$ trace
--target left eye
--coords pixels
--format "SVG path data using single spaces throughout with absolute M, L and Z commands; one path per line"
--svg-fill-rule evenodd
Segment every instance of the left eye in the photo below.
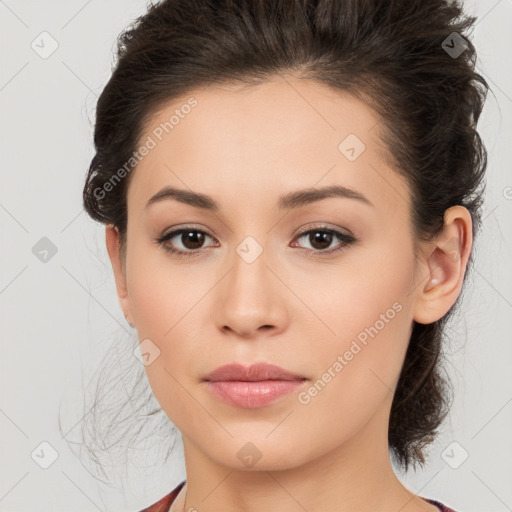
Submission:
M 355 241 L 355 238 L 351 236 L 330 228 L 320 227 L 319 228 L 311 229 L 300 234 L 297 238 L 300 239 L 305 237 L 313 246 L 313 250 L 309 250 L 306 252 L 320 252 L 329 253 L 334 252 Z M 336 238 L 341 242 L 337 248 L 326 250 Z

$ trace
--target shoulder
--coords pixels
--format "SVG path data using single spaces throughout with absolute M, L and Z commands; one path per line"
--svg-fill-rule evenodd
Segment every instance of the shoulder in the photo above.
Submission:
M 185 479 L 173 490 L 168 494 L 155 503 L 144 509 L 139 512 L 167 512 L 183 486 L 185 483 Z

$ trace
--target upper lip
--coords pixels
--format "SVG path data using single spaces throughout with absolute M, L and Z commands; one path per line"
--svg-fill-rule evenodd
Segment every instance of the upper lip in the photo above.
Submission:
M 202 380 L 213 381 L 253 381 L 276 380 L 305 380 L 303 376 L 289 372 L 278 366 L 266 363 L 258 363 L 247 367 L 240 364 L 228 364 L 217 368 L 205 376 Z

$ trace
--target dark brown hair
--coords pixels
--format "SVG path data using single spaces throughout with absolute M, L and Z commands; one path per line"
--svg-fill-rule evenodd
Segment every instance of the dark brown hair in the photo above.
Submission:
M 104 186 L 131 159 L 152 116 L 167 103 L 205 85 L 236 83 L 252 85 L 286 72 L 357 96 L 378 113 L 379 133 L 386 146 L 390 164 L 408 183 L 412 199 L 412 216 L 417 240 L 431 240 L 443 227 L 445 210 L 459 204 L 471 212 L 474 236 L 481 222 L 486 152 L 476 128 L 489 87 L 485 80 L 475 72 L 476 51 L 467 34 L 476 19 L 465 15 L 459 2 L 442 0 L 167 0 L 149 5 L 147 11 L 119 36 L 117 64 L 97 103 L 94 141 L 96 152 L 90 165 L 83 192 L 85 209 L 94 220 L 118 226 L 124 248 L 127 222 L 126 193 L 135 164 L 114 187 Z M 391 409 L 388 444 L 396 461 L 406 470 L 411 462 L 424 464 L 424 449 L 434 438 L 449 409 L 451 393 L 448 379 L 441 375 L 445 324 L 456 308 L 452 307 L 442 319 L 427 325 L 415 323 Z

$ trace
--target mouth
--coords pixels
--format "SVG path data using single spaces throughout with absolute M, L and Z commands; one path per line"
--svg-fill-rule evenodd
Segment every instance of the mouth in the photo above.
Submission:
M 258 408 L 271 404 L 279 398 L 289 394 L 303 386 L 307 379 L 306 377 L 287 371 L 277 366 L 264 363 L 260 363 L 247 367 L 237 364 L 232 364 L 221 366 L 202 379 L 210 392 L 217 398 L 231 405 L 244 408 Z

